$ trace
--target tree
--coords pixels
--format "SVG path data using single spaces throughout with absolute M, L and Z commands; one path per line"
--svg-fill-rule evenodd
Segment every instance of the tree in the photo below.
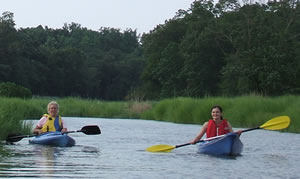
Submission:
M 4 12 L 0 18 L 0 82 L 10 81 L 9 75 L 11 71 L 10 65 L 12 64 L 17 56 L 16 50 L 18 45 L 18 41 L 17 32 L 15 28 L 14 27 L 15 24 L 13 18 L 13 13 L 8 12 Z
M 300 89 L 293 81 L 297 81 L 297 66 L 299 66 L 299 60 L 296 59 L 294 48 L 297 43 L 297 39 L 294 38 L 296 32 L 292 30 L 298 23 L 294 21 L 296 13 L 294 9 L 290 8 L 287 2 L 280 2 L 278 3 L 270 3 L 269 6 L 261 5 L 247 5 L 241 8 L 237 14 L 241 14 L 238 16 L 243 18 L 228 22 L 227 24 L 236 24 L 234 26 L 242 30 L 236 32 L 233 36 L 232 45 L 235 47 L 236 51 L 226 58 L 227 63 L 223 70 L 223 82 L 224 92 L 227 94 L 242 94 L 254 92 L 266 95 L 279 95 L 289 93 L 293 93 L 291 89 Z

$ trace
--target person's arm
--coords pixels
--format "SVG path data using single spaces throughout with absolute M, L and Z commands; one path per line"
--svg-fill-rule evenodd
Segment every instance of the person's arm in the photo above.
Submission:
M 227 121 L 230 133 L 231 132 L 233 132 L 233 130 L 231 124 Z M 236 132 L 238 136 L 240 136 L 242 132 L 243 131 L 239 130 Z
M 190 142 L 190 144 L 194 144 L 202 138 L 206 131 L 207 130 L 208 122 L 205 122 L 201 130 L 197 136 Z
M 233 132 L 233 130 L 231 125 L 227 120 L 228 129 L 229 127 L 229 132 Z
M 61 133 L 64 133 L 68 131 L 67 127 L 66 129 L 66 125 L 65 121 L 62 120 L 62 128 Z
M 38 135 L 42 133 L 42 130 L 41 130 L 44 124 L 46 123 L 47 117 L 43 116 L 38 122 L 36 126 L 33 130 L 33 133 Z

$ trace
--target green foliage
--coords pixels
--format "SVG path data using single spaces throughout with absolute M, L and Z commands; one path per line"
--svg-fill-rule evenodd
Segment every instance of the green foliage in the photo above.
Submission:
M 239 95 L 253 92 L 268 95 L 279 95 L 289 93 L 293 93 L 298 88 L 293 81 L 297 80 L 297 73 L 299 62 L 294 53 L 294 49 L 297 39 L 290 37 L 295 35 L 293 31 L 289 33 L 290 25 L 293 29 L 298 24 L 291 21 L 295 18 L 295 14 L 296 9 L 283 7 L 276 10 L 270 10 L 274 4 L 268 7 L 266 6 L 255 5 L 248 5 L 241 8 L 236 14 L 240 14 L 241 18 L 234 20 L 229 16 L 225 16 L 224 20 L 228 21 L 228 23 L 237 26 L 244 24 L 239 31 L 234 31 L 233 40 L 232 44 L 237 50 L 226 58 L 226 64 L 223 69 L 223 80 L 222 84 L 224 93 L 232 95 Z M 289 15 L 282 15 L 280 11 L 289 11 Z
M 132 102 L 110 102 L 95 100 L 91 100 L 79 98 L 33 98 L 29 99 L 11 98 L 0 97 L 0 139 L 5 139 L 8 134 L 15 133 L 30 134 L 34 124 L 25 121 L 28 119 L 39 119 L 43 114 L 47 113 L 47 104 L 53 100 L 57 101 L 60 107 L 59 112 L 61 116 L 76 117 L 91 117 L 114 118 L 141 118 L 142 113 L 147 110 L 151 109 L 152 104 L 143 102 L 144 103 L 136 103 L 132 104 Z
M 211 115 L 211 107 L 215 105 L 220 105 L 223 109 L 223 117 L 229 120 L 233 127 L 238 127 L 249 128 L 258 127 L 274 117 L 288 115 L 291 119 L 290 127 L 283 131 L 299 133 L 300 131 L 300 116 L 298 111 L 299 101 L 299 96 L 295 96 L 265 97 L 254 95 L 249 96 L 243 96 L 231 98 L 218 97 L 202 98 L 198 99 L 190 98 L 182 98 L 166 99 L 161 101 L 152 108 L 152 110 L 145 112 L 144 118 L 180 123 L 187 123 L 202 124 L 210 119 Z
M 286 115 L 291 118 L 291 124 L 289 128 L 283 131 L 290 132 L 300 133 L 300 118 L 298 110 L 299 105 L 299 96 L 264 97 L 255 95 L 250 95 L 231 98 L 223 97 L 211 97 L 195 99 L 183 97 L 163 100 L 158 102 L 137 102 L 133 101 L 121 102 L 111 102 L 78 98 L 34 98 L 30 99 L 10 98 L 0 97 L 0 139 L 5 139 L 9 133 L 20 133 L 29 134 L 34 124 L 24 121 L 24 119 L 39 119 L 43 114 L 47 113 L 47 104 L 53 100 L 57 101 L 60 105 L 59 112 L 62 117 L 85 117 L 108 118 L 146 119 L 172 122 L 190 124 L 202 124 L 208 120 L 211 116 L 210 110 L 212 106 L 219 105 L 223 107 L 223 116 L 230 121 L 233 127 L 237 127 L 250 128 L 260 126 L 268 120 L 277 116 Z
M 123 100 L 131 90 L 137 88 L 140 83 L 139 77 L 142 72 L 144 64 L 141 51 L 141 46 L 139 42 L 139 37 L 136 31 L 129 29 L 122 32 L 118 29 L 110 28 L 102 28 L 98 31 L 89 30 L 76 23 L 67 24 L 61 29 L 50 29 L 46 27 L 39 26 L 35 28 L 22 28 L 18 30 L 14 29 L 13 13 L 7 12 L 0 18 L 0 82 L 12 82 L 30 89 L 34 95 L 45 96 L 56 96 L 60 97 L 71 96 L 75 96 L 104 99 L 105 100 Z
M 63 98 L 56 101 L 60 104 L 60 107 L 61 115 L 65 116 L 69 116 L 90 117 L 95 117 L 114 118 L 118 118 L 123 116 L 127 114 L 125 108 L 125 103 L 119 102 L 109 102 L 93 100 L 88 100 L 77 98 Z
M 32 124 L 28 123 L 27 123 L 23 121 L 27 115 L 32 115 L 33 113 L 32 112 L 36 113 L 35 107 L 34 107 L 30 104 L 26 103 L 26 100 L 18 98 L 6 98 L 0 97 L 1 102 L 0 103 L 0 131 L 1 131 L 0 135 L 0 139 L 4 139 L 6 138 L 8 134 L 15 133 L 20 133 L 29 134 L 31 131 Z
M 189 11 L 179 11 L 177 16 L 162 25 L 158 26 L 152 31 L 142 37 L 142 41 L 147 65 L 143 74 L 143 78 L 147 95 L 153 98 L 165 98 L 181 96 L 197 97 L 226 95 L 231 96 L 255 93 L 270 96 L 275 96 L 287 94 L 299 94 L 300 65 L 299 56 L 299 29 L 300 25 L 299 16 L 299 1 L 294 0 L 277 2 L 273 1 L 267 4 L 246 4 L 242 6 L 235 0 L 222 0 L 215 4 L 211 1 L 200 1 L 193 2 Z
M 30 90 L 21 86 L 15 84 L 10 82 L 5 82 L 7 83 L 0 83 L 0 96 L 7 97 L 12 97 L 27 98 L 31 98 L 32 96 L 32 94 Z
M 96 99 L 117 101 L 127 99 L 131 96 L 132 91 L 138 91 L 145 100 L 157 100 L 176 97 L 237 96 L 253 93 L 268 96 L 277 96 L 289 94 L 300 95 L 300 48 L 299 31 L 300 25 L 299 16 L 300 12 L 299 1 L 294 0 L 280 1 L 271 1 L 266 4 L 241 4 L 236 0 L 221 0 L 216 3 L 211 0 L 199 0 L 193 2 L 188 10 L 181 10 L 172 18 L 157 26 L 151 31 L 140 36 L 134 31 L 130 29 L 123 31 L 114 28 L 102 27 L 97 31 L 89 30 L 76 23 L 66 24 L 60 29 L 52 29 L 40 27 L 16 30 L 12 12 L 4 12 L 0 18 L 0 82 L 12 82 L 30 89 L 34 95 L 63 97 L 68 96 L 76 96 Z

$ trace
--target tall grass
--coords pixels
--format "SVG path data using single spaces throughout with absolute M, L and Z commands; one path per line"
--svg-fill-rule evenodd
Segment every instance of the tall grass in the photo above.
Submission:
M 15 98 L 1 98 L 0 111 L 0 138 L 3 139 L 7 136 L 8 133 L 28 133 L 31 129 L 21 119 L 24 119 L 24 115 L 28 115 L 28 113 L 32 113 L 31 112 L 36 109 L 29 104 L 25 103 L 25 102 L 26 101 Z
M 47 105 L 51 100 L 57 101 L 60 106 L 59 111 L 60 116 L 78 117 L 91 117 L 114 118 L 140 118 L 143 111 L 151 109 L 151 105 L 147 102 L 141 102 L 141 103 L 129 101 L 125 102 L 108 102 L 104 101 L 67 97 L 69 98 L 45 98 L 45 97 L 29 99 L 10 98 L 6 98 L 0 97 L 0 139 L 5 139 L 6 136 L 11 133 L 23 133 L 27 134 L 31 132 L 32 124 L 24 124 L 24 119 L 39 119 L 43 114 L 47 113 Z
M 234 127 L 250 128 L 260 126 L 268 120 L 278 116 L 285 115 L 290 116 L 291 120 L 291 124 L 289 128 L 283 131 L 290 132 L 300 133 L 300 115 L 299 111 L 300 101 L 300 96 L 265 97 L 252 95 L 250 96 L 243 96 L 230 98 L 224 97 L 209 97 L 197 99 L 193 98 L 182 98 L 167 99 L 157 102 L 136 102 L 132 101 L 116 102 L 111 102 L 96 100 L 76 98 L 43 98 L 24 99 L 12 98 L 0 98 L 0 139 L 4 139 L 10 133 L 23 133 L 27 134 L 31 132 L 32 124 L 24 124 L 24 119 L 39 119 L 45 113 L 47 113 L 47 105 L 50 101 L 54 100 L 58 102 L 60 106 L 60 115 L 72 117 L 92 117 L 115 118 L 128 118 L 145 119 L 166 121 L 179 123 L 202 124 L 210 118 L 210 108 L 214 105 L 219 105 L 223 107 L 223 112 L 224 118 L 227 118 Z
M 205 98 L 198 99 L 192 98 L 178 98 L 162 100 L 150 111 L 143 113 L 142 118 L 146 118 L 165 121 L 169 121 L 179 123 L 187 123 L 202 124 L 210 118 L 211 107 L 215 105 L 220 105 L 223 109 L 223 114 L 224 118 L 228 119 L 233 126 L 247 128 L 258 127 L 270 119 L 279 116 L 286 115 L 291 118 L 291 123 L 289 127 L 283 131 L 300 133 L 300 115 L 299 111 L 300 101 L 300 97 L 298 96 L 265 97 L 259 96 L 240 96 L 242 97 L 227 98 L 223 97 Z

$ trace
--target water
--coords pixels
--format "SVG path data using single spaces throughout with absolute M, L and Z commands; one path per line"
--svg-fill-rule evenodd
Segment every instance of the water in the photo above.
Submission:
M 175 149 L 169 153 L 154 153 L 146 152 L 145 149 L 153 145 L 160 144 L 176 145 L 188 142 L 199 132 L 201 126 L 197 125 L 187 125 L 153 121 L 116 119 L 74 118 L 64 118 L 68 125 L 68 130 L 78 130 L 85 125 L 94 124 L 99 125 L 102 131 L 102 135 L 86 135 L 82 133 L 76 133 L 68 134 L 76 140 L 77 144 L 73 147 L 59 148 L 61 147 L 50 147 L 28 144 L 28 138 L 23 139 L 14 145 L 5 145 L 4 147 L 9 155 L 2 155 L 0 161 L 0 177 L 23 178 L 120 178 L 144 179 L 161 178 L 187 178 L 191 179 L 196 178 L 264 178 L 288 178 L 293 179 L 300 178 L 299 170 L 300 166 L 299 142 L 300 134 L 294 134 L 282 133 L 275 131 L 257 130 L 243 133 L 241 139 L 244 144 L 244 149 L 241 156 L 233 157 L 217 157 L 197 153 L 197 146 L 191 145 Z

